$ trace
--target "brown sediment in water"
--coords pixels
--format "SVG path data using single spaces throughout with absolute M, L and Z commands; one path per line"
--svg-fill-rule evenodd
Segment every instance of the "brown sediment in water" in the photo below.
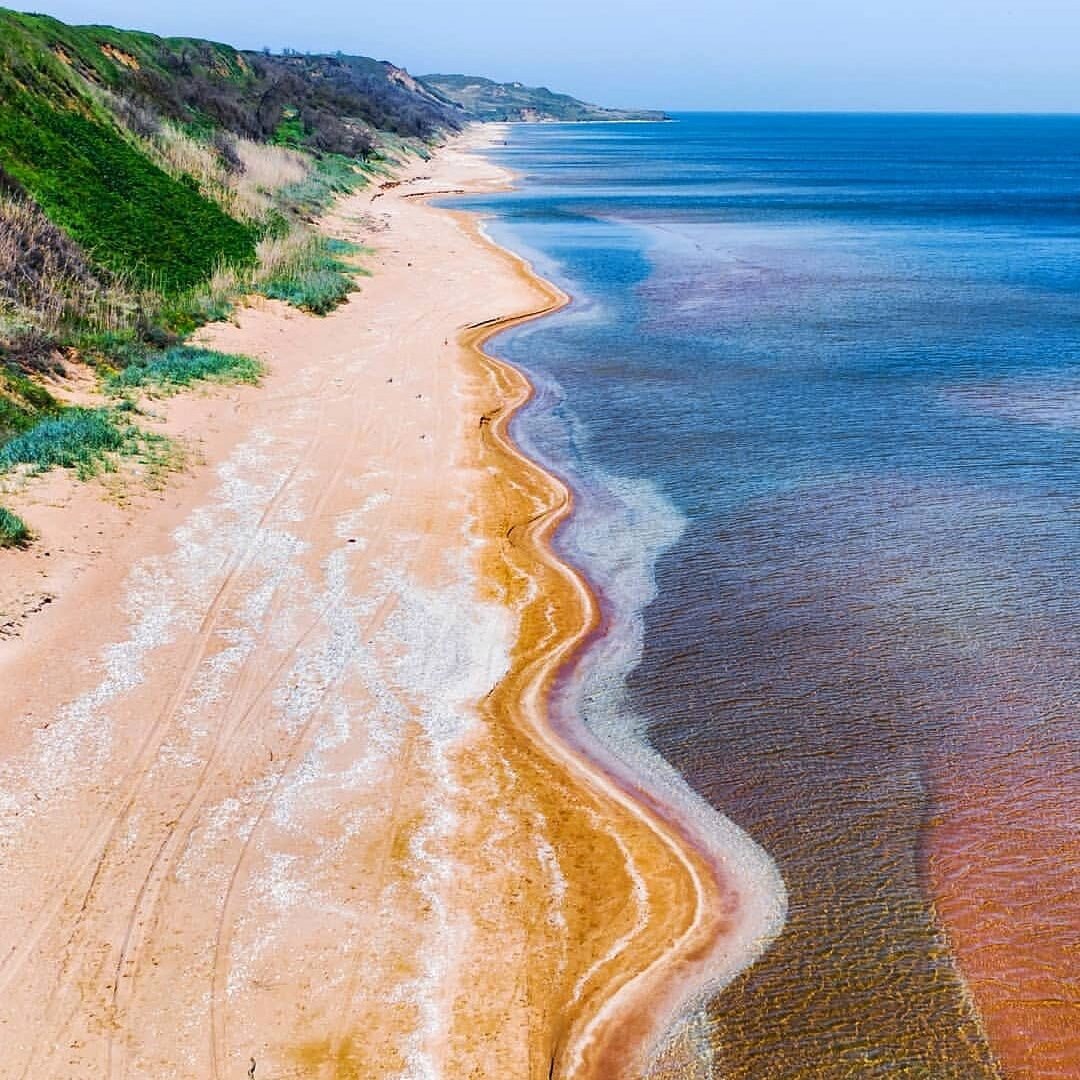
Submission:
M 1008 1080 L 1068 1080 L 1080 1074 L 1080 969 L 1078 920 L 1080 889 L 1075 870 L 1080 852 L 1076 838 L 1077 802 L 1075 755 L 1070 755 L 1063 733 L 1064 718 L 1046 719 L 1039 725 L 987 724 L 942 763 L 937 780 L 937 812 L 928 832 L 928 878 L 938 913 L 986 1031 L 989 1042 Z

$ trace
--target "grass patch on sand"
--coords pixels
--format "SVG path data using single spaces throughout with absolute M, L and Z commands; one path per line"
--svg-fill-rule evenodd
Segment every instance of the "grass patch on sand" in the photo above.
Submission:
M 43 418 L 60 413 L 62 407 L 43 386 L 16 370 L 0 366 L 0 445 L 9 439 L 30 429 Z
M 56 416 L 42 420 L 0 447 L 0 473 L 10 471 L 20 466 L 27 466 L 32 473 L 41 473 L 57 467 L 74 469 L 82 479 L 115 468 L 112 459 L 115 454 L 136 452 L 146 436 L 110 409 L 69 408 Z
M 0 506 L 0 548 L 23 547 L 31 540 L 31 531 L 24 521 L 16 514 Z
M 143 388 L 166 394 L 174 393 L 199 381 L 256 384 L 264 371 L 263 365 L 251 357 L 188 346 L 176 346 L 158 354 L 136 360 L 106 380 L 106 389 L 110 391 Z
M 278 198 L 281 204 L 302 215 L 317 216 L 327 209 L 338 195 L 351 193 L 365 186 L 369 181 L 370 165 L 363 165 L 356 160 L 333 154 L 327 154 L 311 160 L 310 170 L 307 176 L 282 186 L 278 190 Z
M 330 239 L 320 236 L 290 234 L 284 237 L 267 240 L 259 248 L 266 276 L 256 284 L 256 291 L 269 298 L 282 300 L 293 306 L 317 315 L 325 315 L 341 304 L 356 287 L 354 275 L 363 271 L 346 259 L 361 252 L 360 246 L 345 241 Z

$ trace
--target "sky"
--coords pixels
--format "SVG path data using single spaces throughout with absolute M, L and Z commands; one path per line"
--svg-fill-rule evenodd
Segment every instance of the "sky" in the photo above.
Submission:
M 600 104 L 663 109 L 1080 112 L 1080 0 L 541 0 L 367 0 L 155 0 L 39 0 L 31 6 L 14 1 L 14 7 L 45 12 L 72 23 L 96 22 L 175 35 L 208 37 L 241 47 L 347 52 L 391 60 L 417 74 L 436 72 L 467 73 L 548 86 Z

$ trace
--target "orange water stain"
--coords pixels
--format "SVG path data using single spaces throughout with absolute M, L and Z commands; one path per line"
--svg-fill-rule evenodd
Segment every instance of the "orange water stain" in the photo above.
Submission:
M 990 1042 L 1008 1080 L 1073 1080 L 1080 1075 L 1080 833 L 1080 790 L 1077 764 L 1060 745 L 1028 733 L 1022 752 L 996 752 L 987 744 L 951 764 L 939 801 L 940 812 L 931 825 L 928 870 L 940 918 L 949 935 L 962 972 L 975 1001 Z

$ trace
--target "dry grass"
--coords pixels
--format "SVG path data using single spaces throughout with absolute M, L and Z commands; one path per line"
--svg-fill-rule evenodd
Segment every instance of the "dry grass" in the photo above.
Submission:
M 32 331 L 52 336 L 74 323 L 100 330 L 115 330 L 129 323 L 137 306 L 132 294 L 119 285 L 107 283 L 91 268 L 79 248 L 30 201 L 0 195 L 0 337 Z
M 346 292 L 348 284 L 318 238 L 300 226 L 260 242 L 256 267 L 239 267 L 223 262 L 212 276 L 175 301 L 166 301 L 151 278 L 138 290 L 129 282 L 105 277 L 74 242 L 30 202 L 0 193 L 0 352 L 28 356 L 32 342 L 78 341 L 84 343 L 115 333 L 128 338 L 141 323 L 166 326 L 181 333 L 202 323 L 228 317 L 237 296 L 256 291 L 281 296 L 313 310 L 327 310 Z M 209 142 L 191 136 L 178 125 L 100 87 L 94 93 L 158 167 L 174 177 L 194 179 L 202 192 L 235 219 L 262 225 L 275 217 L 277 194 L 315 186 L 320 192 L 338 190 L 318 170 L 326 169 L 305 153 L 284 147 L 260 143 L 221 132 Z
M 232 177 L 232 183 L 238 192 L 267 195 L 291 185 L 303 182 L 312 173 L 310 159 L 300 152 L 283 147 L 259 143 L 245 139 L 238 139 L 235 146 L 236 153 L 244 169 Z
M 245 139 L 222 132 L 214 143 L 194 138 L 176 124 L 152 115 L 130 102 L 98 87 L 97 93 L 101 100 L 137 140 L 159 167 L 176 178 L 191 177 L 197 181 L 203 194 L 213 199 L 231 216 L 247 222 L 263 222 L 273 208 L 273 194 L 283 188 L 304 182 L 312 172 L 310 157 L 295 150 Z
M 192 137 L 176 126 L 163 121 L 155 134 L 150 137 L 149 141 L 159 160 L 168 172 L 176 176 L 187 175 L 197 180 L 202 188 L 228 188 L 229 174 L 220 156 L 207 144 Z
M 279 236 L 266 236 L 257 246 L 258 278 L 267 280 L 291 271 L 305 260 L 316 240 L 312 233 L 300 228 L 295 228 Z
M 311 160 L 306 154 L 284 147 L 261 143 L 222 132 L 210 143 L 190 135 L 179 126 L 99 86 L 94 93 L 137 141 L 157 165 L 175 178 L 191 177 L 197 181 L 203 194 L 215 200 L 230 216 L 246 222 L 263 222 L 273 208 L 273 194 L 281 189 L 307 180 L 313 171 Z
M 239 138 L 229 138 L 226 155 L 215 147 L 192 137 L 173 124 L 163 122 L 155 133 L 146 140 L 153 156 L 164 169 L 174 176 L 190 176 L 197 180 L 203 193 L 217 201 L 227 213 L 240 220 L 256 222 L 264 221 L 273 208 L 273 195 L 280 189 L 306 181 L 312 170 L 309 158 L 295 150 Z

